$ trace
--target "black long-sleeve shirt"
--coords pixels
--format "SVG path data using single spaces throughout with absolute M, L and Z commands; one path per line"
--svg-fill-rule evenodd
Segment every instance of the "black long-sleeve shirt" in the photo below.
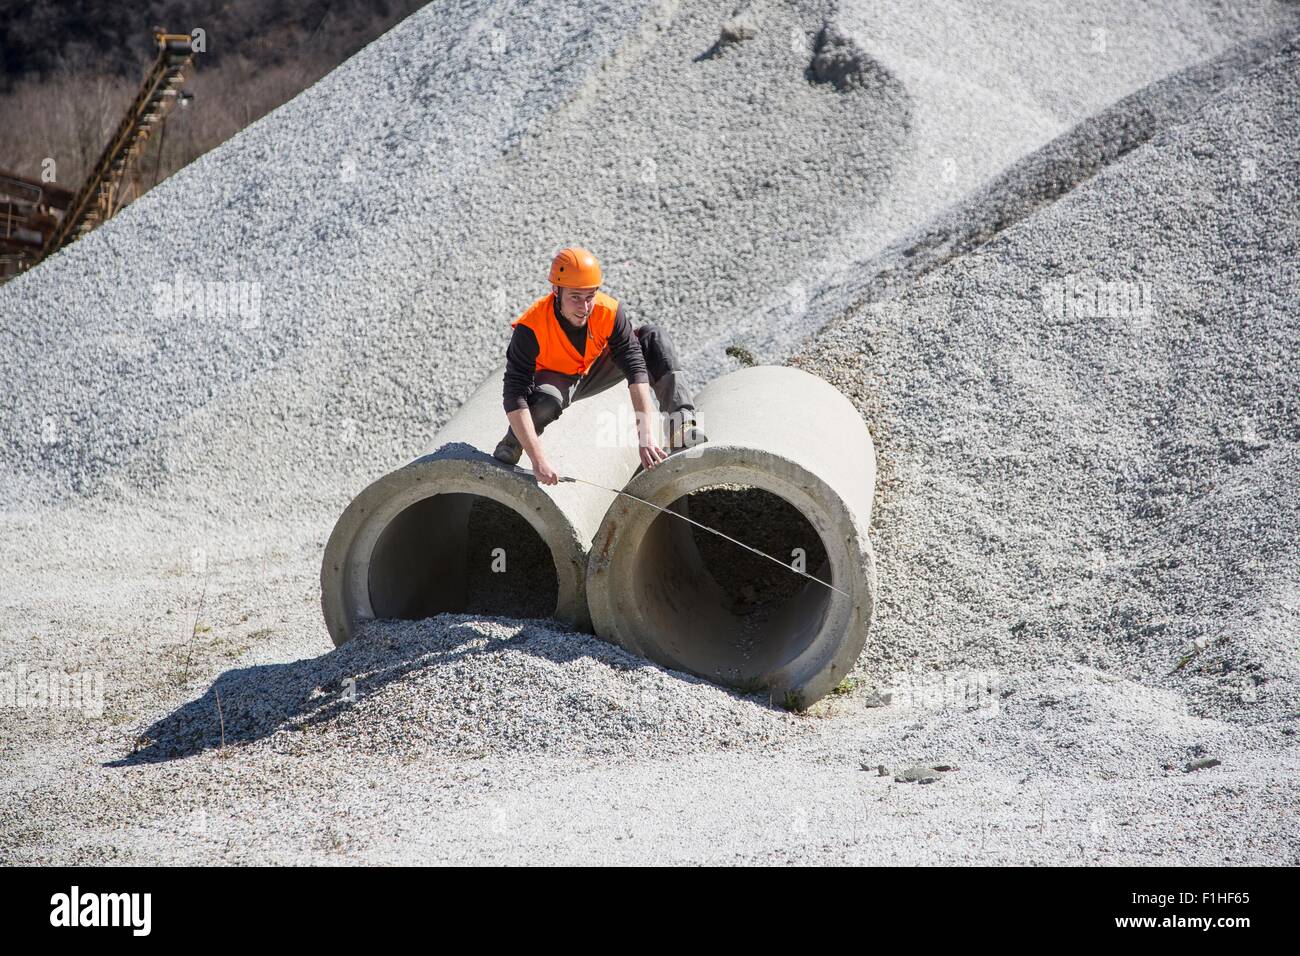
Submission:
M 515 325 L 507 351 L 507 364 L 503 385 L 503 406 L 506 412 L 528 408 L 527 398 L 533 383 L 537 357 L 540 349 L 535 333 L 526 324 Z M 610 350 L 612 359 L 624 374 L 628 384 L 648 383 L 649 377 L 639 340 L 635 334 L 620 302 L 606 347 Z M 553 311 L 560 327 L 579 354 L 585 354 L 587 323 L 575 329 L 560 313 L 557 298 L 552 294 Z

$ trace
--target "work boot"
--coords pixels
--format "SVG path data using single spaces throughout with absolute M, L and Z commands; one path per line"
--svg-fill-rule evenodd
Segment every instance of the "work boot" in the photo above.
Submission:
M 515 436 L 512 429 L 508 428 L 505 436 L 497 445 L 493 455 L 495 459 L 513 467 L 519 462 L 523 452 L 522 446 Z
M 707 436 L 697 422 L 692 408 L 682 408 L 669 414 L 669 454 L 707 442 Z
M 547 426 L 559 418 L 563 410 L 558 401 L 547 395 L 535 393 L 529 400 L 529 405 L 535 432 L 539 436 L 543 434 Z M 502 462 L 512 466 L 518 463 L 523 453 L 522 446 L 512 428 L 508 426 L 506 434 L 494 450 L 493 457 Z

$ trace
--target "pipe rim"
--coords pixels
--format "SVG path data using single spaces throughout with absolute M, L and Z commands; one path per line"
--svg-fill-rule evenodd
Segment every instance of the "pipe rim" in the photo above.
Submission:
M 745 485 L 776 495 L 798 510 L 822 539 L 831 568 L 831 582 L 850 596 L 832 590 L 815 637 L 795 656 L 764 675 L 763 682 L 774 695 L 794 695 L 794 706 L 802 708 L 825 695 L 849 675 L 865 643 L 867 630 L 874 616 L 876 589 L 874 558 L 869 542 L 854 513 L 828 483 L 789 458 L 759 448 L 708 444 L 689 457 L 674 455 L 653 469 L 638 473 L 624 490 L 661 508 L 700 489 L 723 483 Z M 664 666 L 736 687 L 713 674 L 699 673 L 669 655 L 659 642 L 642 638 L 655 632 L 638 606 L 615 583 L 632 575 L 636 551 L 660 512 L 619 496 L 605 515 L 592 546 L 587 575 L 587 597 L 596 634 Z M 836 534 L 835 526 L 849 529 L 849 535 Z
M 377 541 L 391 522 L 413 504 L 436 495 L 462 493 L 488 498 L 520 514 L 548 547 L 558 581 L 555 618 L 580 629 L 591 626 L 585 598 L 585 553 L 574 527 L 554 500 L 533 482 L 510 473 L 497 464 L 473 459 L 424 457 L 374 481 L 353 499 L 336 523 L 324 551 L 321 572 L 322 607 L 328 631 L 336 647 L 354 638 L 357 622 L 375 619 L 369 592 L 369 567 Z

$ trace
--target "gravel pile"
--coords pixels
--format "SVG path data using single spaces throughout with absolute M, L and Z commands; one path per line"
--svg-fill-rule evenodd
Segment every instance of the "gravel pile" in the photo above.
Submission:
M 0 292 L 0 372 L 7 412 L 0 420 L 0 503 L 11 507 L 95 492 L 133 498 L 146 491 L 235 517 L 286 501 L 336 512 L 372 477 L 411 459 L 505 352 L 509 321 L 544 289 L 539 277 L 554 249 L 575 240 L 598 250 L 609 271 L 609 291 L 627 302 L 637 322 L 658 321 L 674 332 L 699 384 L 735 363 L 724 351 L 778 328 L 799 338 L 826 320 L 811 304 L 831 270 L 868 258 L 1069 126 L 1168 73 L 1278 27 L 1290 14 L 1284 5 L 1257 0 L 1226 10 L 1103 0 L 1080 12 L 1043 2 L 1011 13 L 979 3 L 807 3 L 657 2 L 583 4 L 562 17 L 537 4 L 439 3 L 424 8 L 287 104 L 161 185 L 110 224 Z M 720 46 L 724 23 L 741 14 L 756 27 Z
M 96 232 L 0 291 L 0 670 L 89 670 L 105 676 L 102 717 L 25 706 L 0 721 L 0 860 L 7 862 L 1300 862 L 1294 832 L 1297 575 L 1296 67 L 1291 3 L 1031 3 L 1011 9 L 977 2 L 595 2 L 570 7 L 455 1 L 428 5 L 307 91 L 170 179 Z M 502 355 L 511 318 L 545 289 L 538 277 L 555 248 L 574 241 L 594 248 L 636 319 L 669 327 L 699 383 L 743 360 L 794 361 L 842 388 L 870 421 L 881 465 L 873 532 L 881 579 L 879 617 L 852 683 L 801 716 L 668 672 L 545 622 L 460 615 L 379 624 L 333 652 L 318 609 L 320 551 L 341 508 L 374 477 L 413 458 Z M 1071 304 L 1097 282 L 1121 283 L 1129 312 L 1080 315 Z
M 234 670 L 223 675 L 204 696 L 146 729 L 127 763 L 169 760 L 217 747 L 267 739 L 274 750 L 291 754 L 315 753 L 332 746 L 369 753 L 420 755 L 421 759 L 507 757 L 518 754 L 596 755 L 633 761 L 731 746 L 778 743 L 807 725 L 758 697 L 741 697 L 689 676 L 671 673 L 590 636 L 535 623 L 446 614 L 422 622 L 371 621 L 356 639 L 328 654 L 288 664 Z
M 865 674 L 916 660 L 982 668 L 1069 659 L 1186 693 L 1201 713 L 1254 723 L 1294 718 L 1300 683 L 1293 636 L 1298 612 L 1300 506 L 1293 480 L 1300 453 L 1300 330 L 1294 305 L 1300 237 L 1295 77 L 1300 58 L 1295 40 L 1214 98 L 1190 121 L 1167 130 L 1047 208 L 897 295 L 875 302 L 826 329 L 796 364 L 825 377 L 856 400 L 878 441 L 882 477 L 875 520 L 883 581 L 908 581 L 906 588 L 882 588 L 880 624 L 860 664 Z

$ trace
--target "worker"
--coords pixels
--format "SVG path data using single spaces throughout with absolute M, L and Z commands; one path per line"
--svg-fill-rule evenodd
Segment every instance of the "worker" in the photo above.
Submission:
M 509 426 L 493 457 L 514 466 L 526 450 L 539 484 L 556 484 L 560 478 L 546 458 L 539 436 L 572 402 L 595 395 L 625 377 L 635 413 L 642 466 L 650 470 L 671 453 L 708 440 L 697 422 L 693 400 L 688 390 L 672 343 L 664 329 L 650 323 L 633 329 L 620 301 L 600 290 L 604 277 L 597 257 L 582 247 L 566 247 L 554 256 L 549 273 L 551 292 L 535 301 L 514 321 L 503 385 L 503 402 Z M 669 415 L 669 452 L 658 447 L 651 425 L 655 411 L 650 399 L 652 388 L 660 410 Z

